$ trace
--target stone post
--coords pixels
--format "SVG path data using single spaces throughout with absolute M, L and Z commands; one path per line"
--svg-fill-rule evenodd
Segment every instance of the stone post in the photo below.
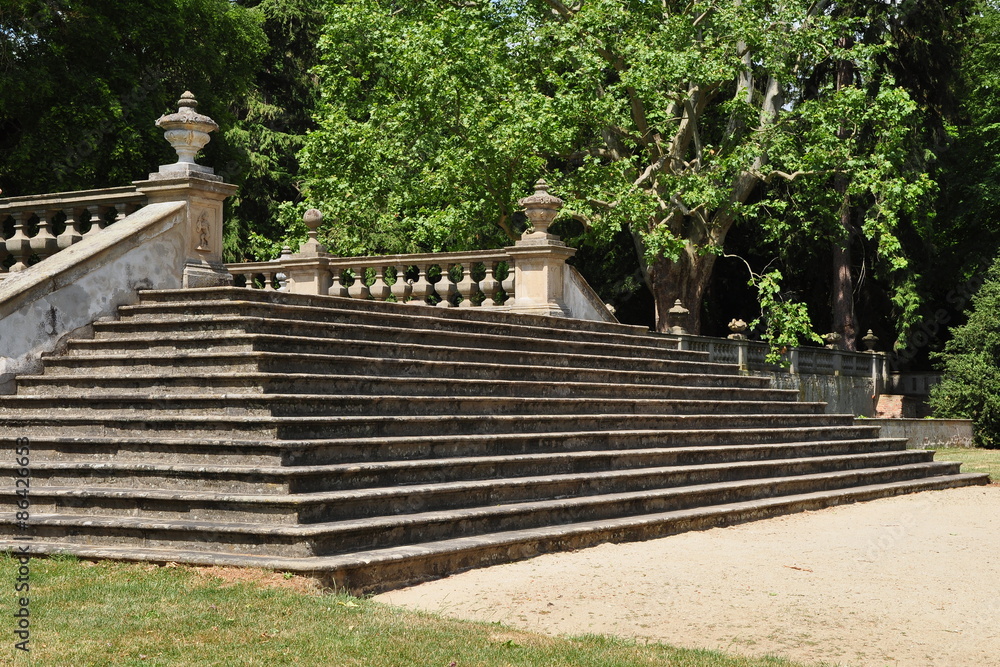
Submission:
M 574 255 L 576 250 L 567 246 L 555 235 L 548 233 L 548 227 L 561 208 L 564 201 L 548 193 L 548 184 L 540 178 L 536 183 L 534 194 L 519 200 L 533 228 L 524 232 L 521 239 L 513 246 L 505 249 L 513 260 L 515 275 L 515 297 L 509 311 L 519 313 L 566 317 L 571 316 L 564 302 L 563 289 L 566 260 Z
M 749 372 L 749 342 L 746 334 L 747 326 L 746 322 L 741 319 L 733 319 L 727 327 L 733 332 L 726 337 L 736 342 L 737 348 L 737 362 L 740 372 L 745 374 Z
M 134 182 L 135 188 L 147 196 L 148 204 L 167 202 L 186 202 L 186 258 L 182 283 L 185 288 L 231 285 L 234 280 L 222 263 L 223 201 L 236 192 L 237 186 L 223 182 L 213 169 L 196 163 L 195 156 L 210 140 L 209 133 L 219 128 L 210 117 L 196 113 L 198 103 L 190 92 L 185 92 L 179 101 L 177 113 L 165 115 L 156 121 L 156 125 L 164 129 L 166 138 L 176 151 L 178 158 L 176 163 L 160 166 L 158 172 L 150 174 L 148 180 Z
M 877 411 L 877 407 L 879 398 L 885 387 L 886 378 L 885 367 L 885 353 L 876 351 L 875 347 L 879 341 L 879 339 L 870 328 L 862 339 L 864 345 L 867 353 L 871 355 L 871 374 L 873 385 L 873 394 L 872 399 L 873 403 L 872 412 L 873 416 Z
M 325 246 L 318 242 L 318 229 L 323 219 L 322 213 L 316 209 L 309 209 L 303 216 L 303 220 L 309 230 L 307 241 L 301 245 L 298 252 L 287 257 L 282 257 L 282 266 L 289 279 L 289 292 L 299 294 L 328 295 L 332 282 L 329 267 L 329 254 Z
M 677 299 L 672 307 L 668 310 L 667 317 L 667 323 L 671 333 L 677 335 L 683 335 L 688 334 L 687 327 L 690 311 L 683 306 L 681 300 Z

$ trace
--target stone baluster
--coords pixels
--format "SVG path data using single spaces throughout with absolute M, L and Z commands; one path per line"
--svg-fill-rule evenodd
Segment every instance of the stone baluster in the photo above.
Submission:
M 515 282 L 515 271 L 513 266 L 509 264 L 507 275 L 501 282 L 501 287 L 507 295 L 503 305 L 507 305 L 513 303 L 515 296 L 515 291 L 516 287 Z
M 684 307 L 680 299 L 676 299 L 674 304 L 667 312 L 667 322 L 670 332 L 676 335 L 683 335 L 688 333 L 687 329 L 689 320 L 690 311 Z
M 415 305 L 427 305 L 427 300 L 430 295 L 434 293 L 434 287 L 427 279 L 427 273 L 428 265 L 422 264 L 417 267 L 419 272 L 417 280 L 410 285 L 411 300 L 409 303 Z
M 106 222 L 103 216 L 104 211 L 101 207 L 95 206 L 91 206 L 86 209 L 90 214 L 90 229 L 84 234 L 84 238 L 88 238 L 94 234 L 98 233 L 106 227 Z
M 345 282 L 345 269 L 337 267 L 331 270 L 331 281 L 328 295 L 346 298 L 350 297 L 349 289 Z
M 30 238 L 26 235 L 24 227 L 31 214 L 28 212 L 18 212 L 13 214 L 14 222 L 14 233 L 10 238 L 5 241 L 5 246 L 10 255 L 12 255 L 16 261 L 9 269 L 10 272 L 19 272 L 28 268 L 27 263 L 31 255 Z
M 548 227 L 559 213 L 564 201 L 548 193 L 548 185 L 542 178 L 536 182 L 534 195 L 518 200 L 531 224 L 530 231 L 526 231 L 515 245 L 506 249 L 506 253 L 511 259 L 517 283 L 517 294 L 515 299 L 507 304 L 513 312 L 564 317 L 569 315 L 568 307 L 564 302 L 563 286 L 566 260 L 573 256 L 576 251 L 568 247 L 555 235 L 548 232 Z
M 57 238 L 57 246 L 59 250 L 65 250 L 84 238 L 80 230 L 80 220 L 81 216 L 78 209 L 68 208 L 63 211 L 65 215 L 65 229 Z
M 255 285 L 254 276 L 252 273 L 240 273 L 244 280 L 244 288 L 249 290 L 255 289 Z
M 450 277 L 449 266 L 445 265 L 441 265 L 441 269 L 440 280 L 434 284 L 435 290 L 440 298 L 437 307 L 453 307 L 452 298 L 457 291 L 457 287 Z
M 467 262 L 463 267 L 462 274 L 462 278 L 456 286 L 457 291 L 461 297 L 459 307 L 466 308 L 474 306 L 473 298 L 479 291 L 479 287 L 478 282 L 473 279 L 471 273 L 471 263 Z
M 9 218 L 13 224 L 13 219 L 11 216 L 4 214 L 0 214 L 0 273 L 3 273 L 5 270 L 2 264 L 10 255 L 6 248 L 4 227 Z
M 353 267 L 352 271 L 354 275 L 354 281 L 348 289 L 349 297 L 356 299 L 366 299 L 369 295 L 369 290 L 365 282 L 365 269 L 362 267 Z
M 494 276 L 494 270 L 492 264 L 488 262 L 484 265 L 485 271 L 485 275 L 483 279 L 480 283 L 480 288 L 485 297 L 481 304 L 482 307 L 493 307 L 499 304 L 494 300 L 500 287 L 500 283 Z
M 380 266 L 374 267 L 375 273 L 374 281 L 368 288 L 370 296 L 378 301 L 385 301 L 391 293 L 390 286 L 384 281 L 384 267 Z
M 38 256 L 39 260 L 43 260 L 55 253 L 58 249 L 57 244 L 57 239 L 52 232 L 53 221 L 59 210 L 39 210 L 35 212 L 38 219 L 38 231 L 30 240 L 30 247 L 33 254 Z
M 407 266 L 396 266 L 396 279 L 394 283 L 391 287 L 391 292 L 397 303 L 404 303 L 411 292 L 411 286 L 406 279 Z
M 263 274 L 264 281 L 264 285 L 263 289 L 266 291 L 276 291 L 274 284 L 276 277 L 276 271 L 268 271 Z
M 113 206 L 114 215 L 110 224 L 118 222 L 124 219 L 137 210 L 139 206 L 126 204 L 119 204 Z

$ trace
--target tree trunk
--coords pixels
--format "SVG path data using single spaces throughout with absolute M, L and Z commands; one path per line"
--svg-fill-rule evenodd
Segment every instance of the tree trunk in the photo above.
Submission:
M 857 331 L 853 300 L 853 280 L 851 270 L 851 236 L 849 232 L 843 246 L 835 242 L 833 250 L 832 283 L 831 282 L 833 327 L 834 331 L 841 334 L 844 349 L 855 351 L 856 345 Z
M 844 349 L 855 351 L 857 332 L 853 299 L 853 280 L 851 270 L 851 245 L 853 236 L 852 211 L 849 195 L 847 194 L 848 184 L 846 177 L 838 176 L 834 183 L 835 189 L 841 196 L 840 224 L 846 232 L 846 237 L 842 245 L 834 241 L 831 282 L 833 331 L 842 335 L 841 345 Z M 854 64 L 848 60 L 842 60 L 837 63 L 836 78 L 836 87 L 838 91 L 853 84 Z M 842 140 L 849 138 L 850 130 L 843 124 L 838 130 L 838 138 Z M 853 39 L 847 37 L 843 37 L 838 40 L 840 46 L 846 48 L 851 47 Z
M 659 258 L 649 269 L 650 280 L 656 309 L 656 331 L 661 332 L 668 332 L 667 313 L 678 298 L 690 312 L 687 329 L 689 334 L 697 334 L 701 332 L 701 309 L 705 291 L 709 283 L 716 258 L 714 254 L 701 255 L 689 248 L 681 256 L 677 262 L 672 262 L 664 258 Z

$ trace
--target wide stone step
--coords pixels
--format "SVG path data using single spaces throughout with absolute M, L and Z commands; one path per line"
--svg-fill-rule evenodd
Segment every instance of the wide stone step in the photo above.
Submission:
M 46 461 L 137 462 L 203 465 L 235 464 L 285 466 L 320 465 L 446 458 L 568 453 L 601 450 L 611 453 L 631 449 L 744 448 L 791 446 L 824 446 L 868 449 L 878 438 L 878 427 L 853 425 L 787 428 L 656 430 L 628 429 L 617 431 L 579 431 L 532 433 L 461 435 L 428 435 L 392 437 L 285 440 L 212 437 L 202 433 L 192 437 L 161 436 L 140 431 L 130 436 L 60 435 L 30 434 L 31 449 Z M 7 439 L 6 446 L 13 447 L 13 439 Z M 899 440 L 877 440 L 897 444 Z
M 231 332 L 224 335 L 192 339 L 161 339 L 164 345 L 135 347 L 118 345 L 105 340 L 80 342 L 70 348 L 69 354 L 59 356 L 66 363 L 81 357 L 114 355 L 136 359 L 177 356 L 206 352 L 229 356 L 260 352 L 270 352 L 297 355 L 378 358 L 385 357 L 454 363 L 462 363 L 488 361 L 495 364 L 549 366 L 572 368 L 651 371 L 732 375 L 736 372 L 732 365 L 696 360 L 598 354 L 580 354 L 567 351 L 560 354 L 514 349 L 509 350 L 470 348 L 435 342 L 428 344 L 404 343 L 390 343 L 349 338 L 341 339 L 320 339 L 282 335 L 265 335 Z
M 276 512 L 261 523 L 161 518 L 152 515 L 168 501 L 158 498 L 145 509 L 143 517 L 48 513 L 40 505 L 31 516 L 34 538 L 50 543 L 83 541 L 94 546 L 112 546 L 128 543 L 143 547 L 222 551 L 233 553 L 303 557 L 328 555 L 361 548 L 383 548 L 532 528 L 544 529 L 555 525 L 608 520 L 740 502 L 938 477 L 955 479 L 958 464 L 920 463 L 889 468 L 865 469 L 794 476 L 713 483 L 681 487 L 523 502 L 485 507 L 420 512 L 403 515 L 307 524 L 277 523 L 283 508 L 275 501 L 268 506 Z M 10 513 L 0 523 L 0 539 L 11 537 L 15 529 Z M 970 476 L 964 483 L 982 483 L 983 477 Z M 258 505 L 264 505 L 273 498 L 256 496 Z M 46 502 L 47 496 L 41 495 L 37 501 Z
M 226 345 L 231 335 L 256 336 L 262 338 L 277 337 L 291 344 L 333 345 L 342 340 L 364 341 L 381 345 L 427 344 L 429 340 L 439 347 L 492 352 L 496 350 L 541 353 L 653 358 L 682 361 L 708 361 L 708 353 L 677 349 L 673 346 L 663 347 L 661 338 L 652 339 L 658 344 L 642 344 L 646 337 L 638 337 L 626 344 L 619 342 L 580 341 L 485 333 L 470 334 L 414 327 L 396 328 L 367 324 L 331 322 L 315 322 L 255 317 L 216 317 L 208 320 L 166 319 L 136 321 L 132 320 L 95 323 L 95 339 L 71 341 L 68 349 L 73 352 L 112 350 L 136 350 L 170 347 L 185 349 Z
M 409 397 L 407 401 L 398 396 L 349 396 L 318 394 L 261 395 L 241 394 L 220 395 L 190 394 L 170 394 L 152 395 L 131 392 L 109 395 L 34 396 L 22 395 L 6 397 L 4 416 L 46 414 L 51 420 L 67 416 L 85 418 L 118 418 L 131 419 L 163 413 L 192 416 L 294 417 L 397 416 L 446 416 L 451 414 L 493 416 L 526 415 L 577 415 L 598 407 L 604 414 L 647 416 L 674 415 L 712 415 L 772 414 L 776 415 L 823 414 L 826 403 L 783 401 L 668 399 L 602 398 L 597 402 L 589 398 L 487 397 L 454 395 Z
M 854 419 L 849 415 L 801 414 L 666 415 L 662 414 L 643 415 L 604 413 L 552 415 L 455 415 L 409 416 L 250 417 L 214 415 L 208 420 L 204 416 L 163 411 L 147 414 L 126 411 L 93 417 L 87 416 L 63 415 L 54 421 L 48 413 L 23 411 L 16 414 L 0 414 L 0 427 L 29 438 L 44 435 L 137 435 L 188 437 L 210 437 L 298 439 L 361 438 L 416 436 L 430 432 L 440 435 L 471 435 L 509 433 L 546 433 L 562 431 L 607 431 L 639 429 L 657 430 L 678 429 L 776 429 L 815 426 L 850 426 Z
M 18 395 L 66 397 L 84 393 L 89 396 L 106 396 L 127 392 L 147 395 L 158 394 L 331 394 L 411 397 L 452 393 L 465 396 L 613 398 L 625 396 L 638 399 L 697 399 L 717 401 L 743 400 L 767 402 L 798 400 L 798 391 L 768 388 L 712 386 L 693 387 L 687 384 L 615 384 L 604 382 L 541 382 L 529 380 L 490 380 L 425 377 L 390 377 L 370 375 L 323 375 L 300 373 L 217 373 L 104 375 L 79 373 L 71 375 L 18 376 Z
M 34 487 L 58 487 L 78 490 L 113 489 L 136 491 L 173 491 L 271 495 L 304 494 L 423 485 L 430 486 L 445 483 L 612 473 L 647 469 L 663 473 L 663 485 L 677 485 L 676 476 L 689 471 L 691 483 L 708 480 L 706 467 L 716 471 L 720 479 L 736 479 L 753 475 L 775 475 L 778 469 L 789 475 L 810 467 L 826 470 L 895 465 L 933 460 L 933 452 L 902 449 L 898 441 L 889 441 L 898 448 L 888 450 L 886 442 L 872 441 L 870 449 L 854 440 L 850 456 L 846 452 L 847 447 L 787 446 L 780 447 L 675 449 L 626 450 L 619 452 L 586 452 L 445 459 L 302 466 L 201 465 L 135 462 L 95 462 L 81 461 L 45 462 L 31 466 Z M 16 475 L 15 465 L 0 466 L 0 474 Z
M 197 564 L 261 567 L 316 576 L 324 586 L 359 594 L 377 592 L 445 576 L 468 569 L 529 558 L 544 553 L 579 549 L 603 543 L 645 540 L 687 531 L 727 525 L 852 502 L 868 501 L 896 495 L 986 483 L 986 475 L 962 474 L 797 494 L 664 512 L 485 534 L 472 537 L 457 537 L 405 546 L 366 550 L 338 556 L 306 557 L 273 556 L 231 552 L 221 548 L 211 551 L 212 543 L 198 543 L 199 550 L 150 546 L 140 543 L 109 546 L 87 544 L 86 539 L 66 536 L 57 541 L 36 540 L 31 543 L 32 552 L 38 554 L 71 553 L 83 558 L 104 558 L 160 563 L 179 562 Z M 14 551 L 24 543 L 9 539 L 0 540 L 0 549 Z
M 385 377 L 420 377 L 518 381 L 595 382 L 633 384 L 688 384 L 692 386 L 767 387 L 770 379 L 764 377 L 648 370 L 625 370 L 543 365 L 511 365 L 486 362 L 459 362 L 410 359 L 259 352 L 228 355 L 206 352 L 181 355 L 134 356 L 119 354 L 55 357 L 46 360 L 44 374 L 51 377 L 77 374 L 119 376 L 132 375 L 239 372 L 379 375 Z
M 141 295 L 142 301 L 138 305 L 121 307 L 118 312 L 121 321 L 139 322 L 169 318 L 181 318 L 188 322 L 234 316 L 381 326 L 390 329 L 413 328 L 470 335 L 487 334 L 565 341 L 634 344 L 677 349 L 676 339 L 651 333 L 643 327 L 592 322 L 564 318 L 534 317 L 474 309 L 444 309 L 424 306 L 345 299 L 334 297 L 306 297 L 302 295 L 278 294 L 272 302 L 248 300 L 248 294 L 236 290 L 216 299 L 199 299 L 196 293 L 186 300 L 171 302 L 153 302 L 147 293 Z

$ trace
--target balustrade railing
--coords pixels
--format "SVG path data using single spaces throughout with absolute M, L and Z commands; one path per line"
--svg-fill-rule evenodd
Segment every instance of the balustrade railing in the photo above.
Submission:
M 868 352 L 853 352 L 836 349 L 803 347 L 792 348 L 784 354 L 786 364 L 773 364 L 766 359 L 770 351 L 769 344 L 759 341 L 739 340 L 682 334 L 672 334 L 678 338 L 681 349 L 706 352 L 711 362 L 736 364 L 748 371 L 769 372 L 785 372 L 799 374 L 836 375 L 863 377 L 884 375 L 884 355 Z
M 275 261 L 227 264 L 226 268 L 233 274 L 236 285 L 252 289 L 315 293 L 349 298 L 451 307 L 501 307 L 514 297 L 515 290 L 513 266 L 510 257 L 502 251 L 485 251 L 354 257 L 304 257 L 286 252 Z M 296 276 L 309 275 L 310 290 L 296 289 Z
M 146 204 L 146 196 L 131 186 L 113 188 L 0 199 L 0 280 L 73 245 L 132 213 Z

